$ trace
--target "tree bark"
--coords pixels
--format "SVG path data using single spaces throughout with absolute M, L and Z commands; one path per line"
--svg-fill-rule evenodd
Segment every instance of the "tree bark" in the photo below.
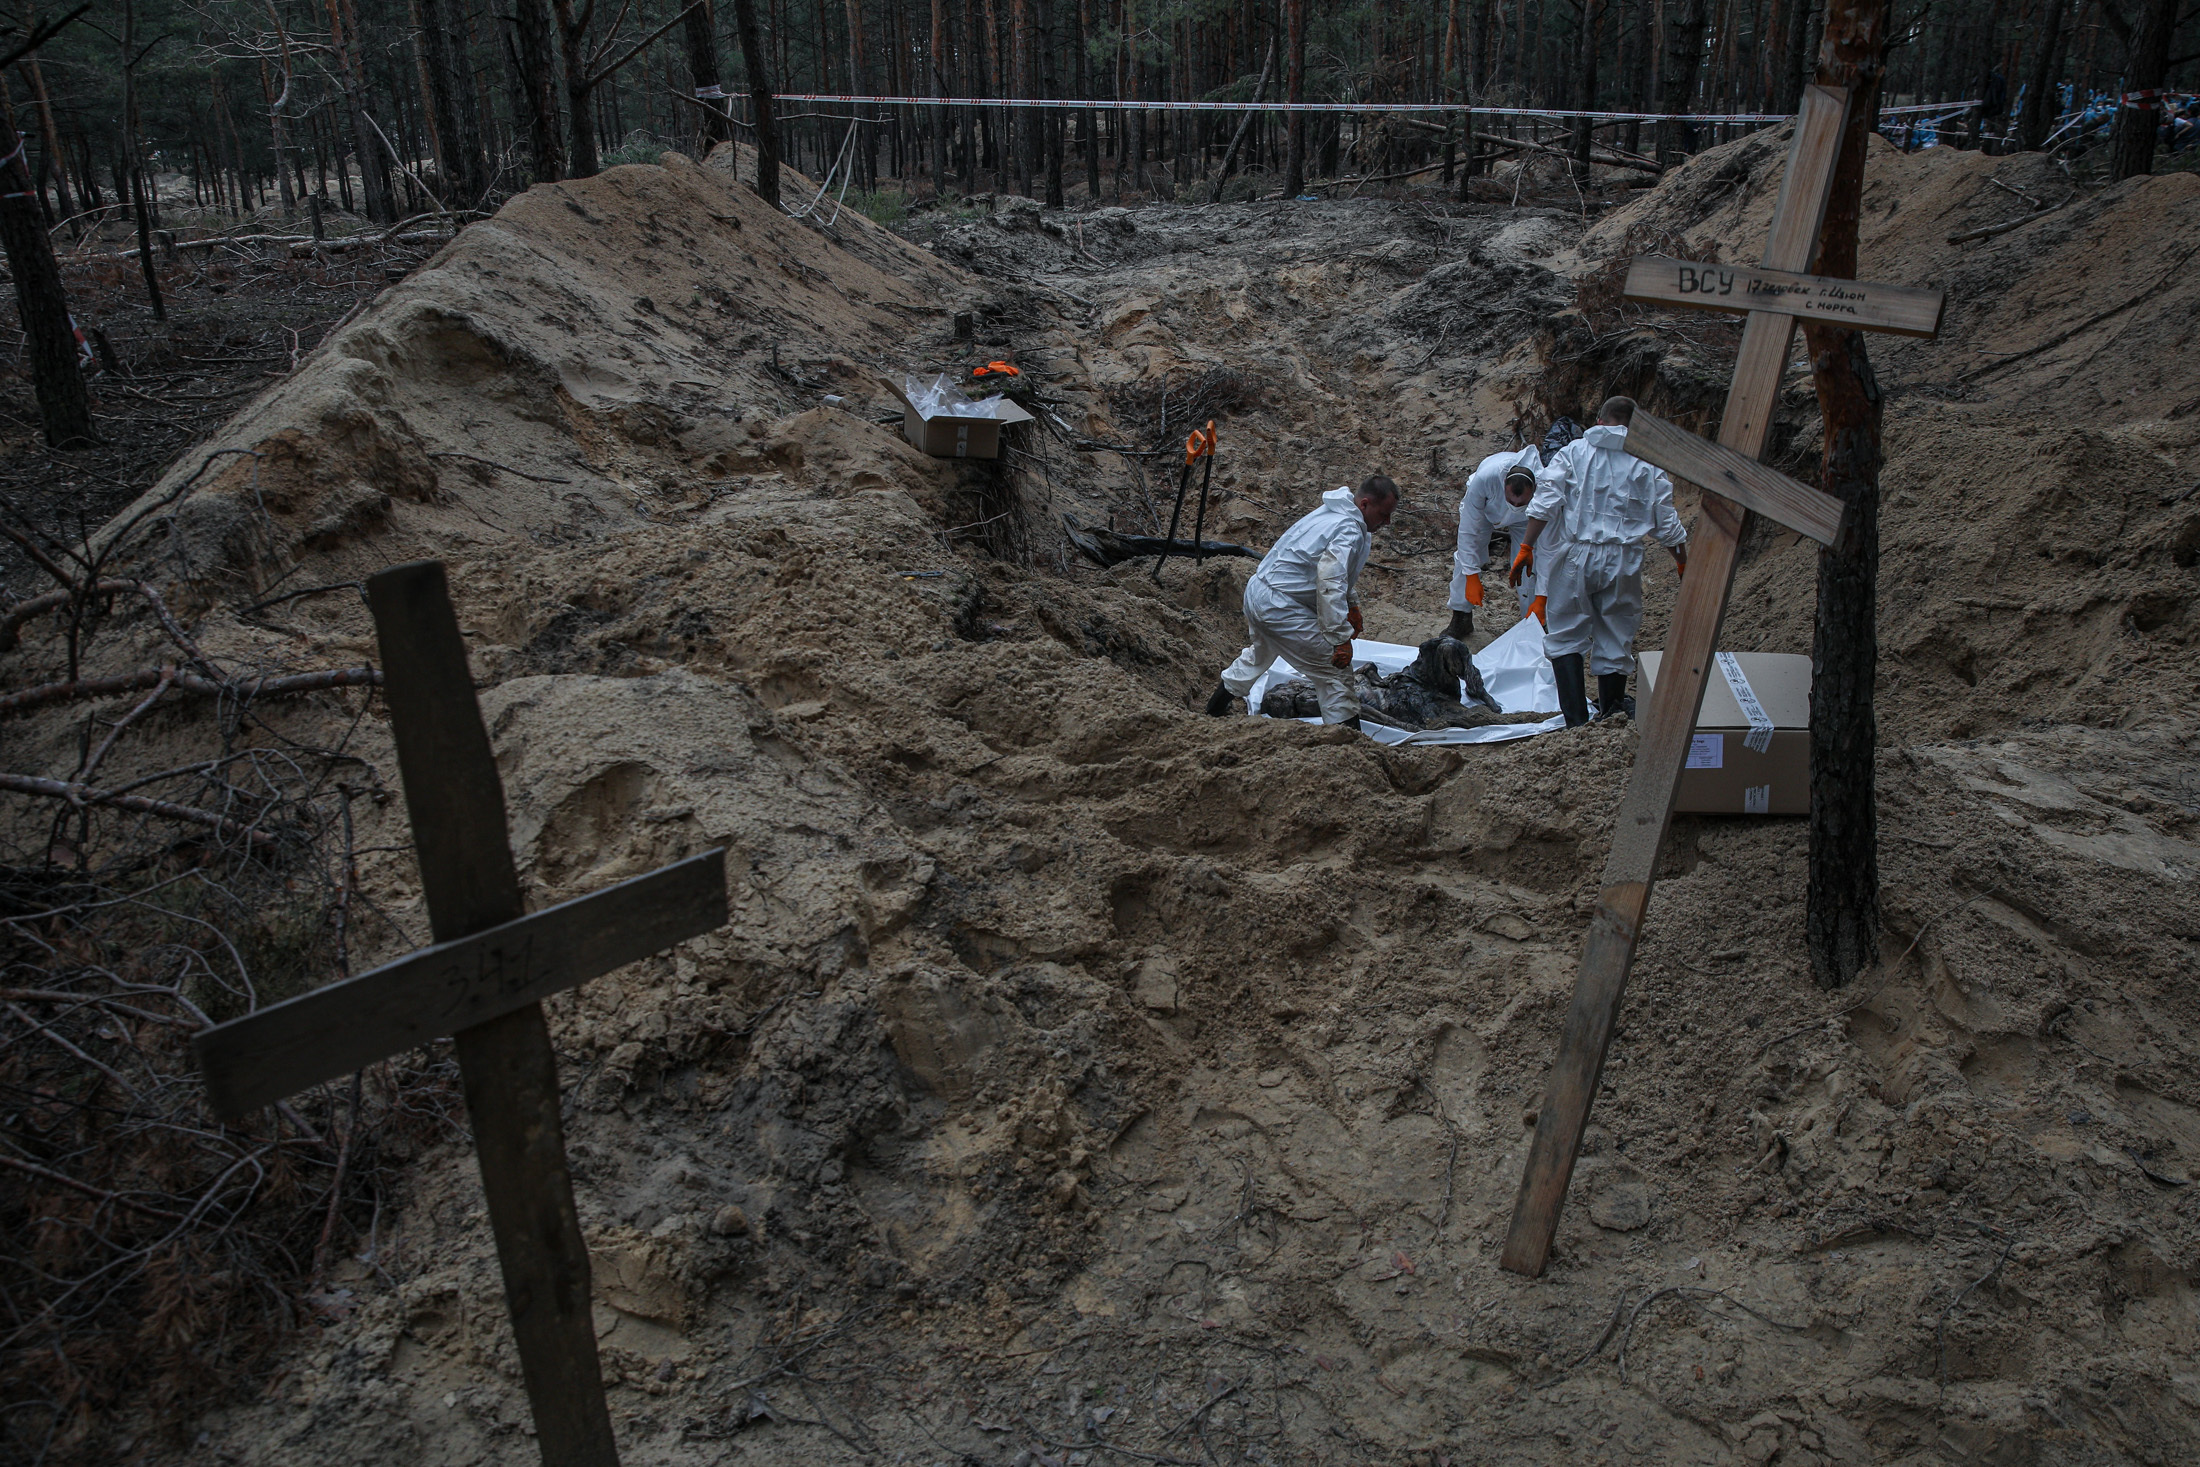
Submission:
M 1580 44 L 1577 66 L 1578 89 L 1576 106 L 1584 113 L 1596 107 L 1598 83 L 1599 37 L 1605 6 L 1602 0 L 1584 0 L 1580 20 Z M 1573 140 L 1574 166 L 1585 180 L 1589 174 L 1593 119 L 1585 116 L 1576 119 Z
M 686 53 L 693 89 L 700 91 L 719 86 L 721 82 L 716 48 L 714 11 L 712 5 L 705 4 L 689 11 L 684 21 Z M 732 140 L 733 129 L 721 99 L 711 98 L 704 121 L 704 136 L 707 144 L 712 145 Z
M 2169 54 L 2178 18 L 2178 0 L 2150 0 L 2146 15 L 2131 39 L 2126 94 L 2157 91 L 2164 86 L 2169 66 Z M 2126 102 L 2118 111 L 2109 177 L 2112 182 L 2150 173 L 2157 142 L 2157 134 L 2164 112 L 2160 95 L 2135 102 Z
M 579 179 L 594 176 L 600 169 L 595 120 L 590 105 L 592 87 L 588 79 L 585 31 L 594 9 L 591 2 L 577 16 L 570 0 L 552 0 L 552 10 L 558 30 L 566 96 L 567 139 L 566 176 Z
M 752 99 L 757 152 L 757 172 L 755 190 L 764 201 L 776 207 L 780 202 L 780 146 L 773 114 L 773 90 L 771 72 L 755 10 L 755 0 L 734 0 L 737 28 Z
M 387 149 L 380 144 L 366 116 L 366 84 L 359 54 L 359 28 L 355 9 L 349 0 L 327 0 L 327 10 L 332 22 L 332 44 L 339 60 L 343 98 L 352 126 L 356 156 L 359 163 L 365 210 L 371 220 L 395 223 L 399 213 L 390 186 Z
M 1667 26 L 1662 112 L 1676 116 L 1687 112 L 1695 93 L 1707 20 L 1707 0 L 1680 0 Z M 1667 121 L 1659 124 L 1659 162 L 1671 166 L 1694 149 L 1693 129 L 1683 121 Z
M 23 73 L 30 86 L 39 117 L 41 135 L 46 153 L 53 165 L 57 209 L 63 218 L 72 217 L 76 210 L 70 196 L 67 179 L 67 154 L 62 146 L 38 59 L 33 55 L 22 63 Z M 72 225 L 72 237 L 76 228 Z
M 930 95 L 941 99 L 951 95 L 946 76 L 946 58 L 948 53 L 946 0 L 930 0 L 931 39 L 926 58 Z M 943 105 L 929 109 L 931 165 L 935 198 L 943 197 L 948 173 L 948 151 L 949 109 Z
M 151 211 L 139 161 L 139 117 L 135 71 L 144 54 L 137 48 L 136 4 L 125 3 L 122 47 L 123 73 L 123 173 L 127 177 L 139 246 L 138 258 L 151 312 L 156 322 L 166 323 L 167 315 L 151 248 Z M 117 176 L 118 194 L 123 186 L 123 176 Z
M 1295 104 L 1305 101 L 1306 37 L 1306 0 L 1288 0 L 1288 42 L 1290 54 L 1288 70 L 1288 102 Z M 1288 145 L 1283 192 L 1284 199 L 1294 199 L 1304 191 L 1305 179 L 1307 114 L 1293 110 L 1289 115 Z
M 1877 958 L 1880 921 L 1876 842 L 1875 764 L 1876 590 L 1883 405 L 1861 331 L 1805 322 L 1804 331 L 1825 429 L 1821 485 L 1849 506 L 1837 542 L 1820 553 L 1813 656 L 1810 832 L 1806 938 L 1815 978 L 1822 987 L 1844 986 Z M 1852 88 L 1851 110 L 1821 235 L 1816 274 L 1854 279 L 1857 270 L 1860 208 L 1867 141 L 1874 129 L 1885 62 L 1889 0 L 1829 0 L 1817 76 L 1821 84 Z
M 2043 147 L 2058 111 L 2048 100 L 2060 74 L 2066 32 L 2062 24 L 2068 0 L 2046 0 L 2039 39 L 2019 125 L 2018 147 L 2027 151 L 2036 151 Z
M 565 154 L 560 134 L 556 93 L 556 63 L 552 21 L 546 0 L 513 0 L 514 63 L 520 89 L 513 110 L 527 128 L 535 183 L 555 182 L 565 176 Z
M 46 444 L 57 449 L 87 446 L 97 441 L 87 386 L 82 373 L 68 303 L 20 142 L 0 168 L 0 238 L 14 283 L 20 323 L 25 333 L 28 363 Z M 0 78 L 0 125 L 15 137 L 16 119 L 4 78 Z
M 442 191 L 453 208 L 477 204 L 488 189 L 488 170 L 471 88 L 466 84 L 464 36 L 452 23 L 448 0 L 415 0 L 419 27 L 421 65 L 426 81 L 426 100 L 432 135 L 439 141 L 448 181 Z

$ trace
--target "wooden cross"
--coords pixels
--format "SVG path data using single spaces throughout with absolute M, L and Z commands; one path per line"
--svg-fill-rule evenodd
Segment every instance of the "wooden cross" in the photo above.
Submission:
M 1597 902 L 1584 942 L 1576 988 L 1546 1087 L 1500 1264 L 1511 1271 L 1536 1277 L 1546 1263 L 1633 960 L 1749 516 L 1760 513 L 1821 543 L 1831 543 L 1841 524 L 1844 502 L 1760 464 L 1798 318 L 1928 337 L 1938 332 L 1942 293 L 1807 275 L 1826 211 L 1848 112 L 1848 90 L 1814 85 L 1806 90 L 1760 270 L 1645 257 L 1633 261 L 1624 293 L 1633 299 L 1746 313 L 1747 320 L 1716 445 L 1638 410 L 1628 430 L 1626 450 L 1705 491 L 1660 675 L 1654 683 Z
M 540 999 L 728 921 L 722 848 L 527 916 L 507 837 L 503 794 L 440 561 L 395 566 L 366 581 L 384 662 L 384 683 L 434 946 L 205 1031 L 194 1042 L 214 1110 L 226 1120 L 444 1035 L 453 1039 L 539 1448 L 546 1467 L 616 1467 L 617 1456 L 604 1394 L 591 1315 L 590 1272 L 564 1148 L 555 1060 Z

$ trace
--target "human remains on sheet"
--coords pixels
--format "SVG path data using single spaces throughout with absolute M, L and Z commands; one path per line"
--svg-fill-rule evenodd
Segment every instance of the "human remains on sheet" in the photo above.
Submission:
M 1507 714 L 1488 692 L 1467 644 L 1445 634 L 1421 643 L 1415 661 L 1397 674 L 1381 675 L 1372 663 L 1359 663 L 1354 672 L 1362 718 L 1408 730 L 1449 728 L 1466 729 L 1501 723 L 1540 722 L 1549 715 L 1533 712 Z M 1321 715 L 1313 685 L 1301 678 L 1272 684 L 1264 693 L 1259 712 L 1273 718 L 1307 718 Z M 1467 702 L 1456 696 L 1463 690 Z

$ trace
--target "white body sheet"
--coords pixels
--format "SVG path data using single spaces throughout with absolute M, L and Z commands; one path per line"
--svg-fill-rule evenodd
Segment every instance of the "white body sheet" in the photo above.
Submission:
M 1383 744 L 1464 744 L 1497 742 L 1527 737 L 1565 727 L 1552 670 L 1543 652 L 1543 627 L 1532 619 L 1524 619 L 1487 645 L 1474 659 L 1489 692 L 1506 712 L 1546 712 L 1553 716 L 1539 723 L 1499 724 L 1470 729 L 1397 730 L 1366 719 L 1361 731 Z M 1415 647 L 1363 639 L 1354 640 L 1354 666 L 1370 662 L 1386 675 L 1404 670 L 1418 654 Z M 1247 701 L 1249 710 L 1257 709 L 1269 686 L 1296 676 L 1287 665 L 1278 663 L 1254 686 Z M 1300 721 L 1319 725 L 1318 717 Z

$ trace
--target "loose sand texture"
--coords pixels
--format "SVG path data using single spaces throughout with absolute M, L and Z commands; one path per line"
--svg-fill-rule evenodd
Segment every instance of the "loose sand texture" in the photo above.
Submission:
M 531 903 L 542 905 L 718 843 L 730 847 L 731 925 L 550 1001 L 620 1450 L 629 1464 L 880 1462 L 2180 1462 L 2200 1457 L 2200 1066 L 2192 590 L 2200 541 L 2200 399 L 2193 398 L 2200 179 L 2134 179 L 1990 240 L 1945 242 L 2070 190 L 2038 159 L 1873 152 L 1863 273 L 1950 292 L 1942 339 L 1871 344 L 1889 410 L 1878 710 L 1886 961 L 1845 992 L 1815 989 L 1802 946 L 1803 822 L 1681 817 L 1548 1275 L 1530 1282 L 1495 1259 L 1636 735 L 1623 723 L 1468 750 L 1384 749 L 1353 733 L 1196 711 L 1239 639 L 1244 561 L 1095 570 L 1065 550 L 1059 515 L 1151 533 L 1174 493 L 1174 460 L 1116 454 L 1217 419 L 1215 536 L 1263 545 L 1328 488 L 1383 470 L 1407 493 L 1363 580 L 1369 637 L 1414 643 L 1441 628 L 1458 482 L 1480 457 L 1620 389 L 1693 424 L 1718 411 L 1734 330 L 1617 303 L 1612 262 L 1642 247 L 1749 261 L 1778 188 L 1783 133 L 1706 153 L 1610 217 L 1374 201 L 920 215 L 899 238 L 846 211 L 825 228 L 763 208 L 717 155 L 530 190 L 389 294 L 207 446 L 246 448 L 164 518 L 144 557 L 212 657 L 320 667 L 374 655 L 355 594 L 249 604 L 428 554 L 450 561 Z M 347 1286 L 357 1305 L 302 1332 L 260 1395 L 206 1407 L 206 1461 L 520 1465 L 536 1458 L 470 1150 L 458 1139 L 419 1155 Z M 1007 355 L 1042 421 L 1001 464 L 929 460 L 906 444 L 880 374 L 959 369 Z M 1751 539 L 1726 626 L 1736 650 L 1809 651 L 1814 551 L 1766 530 Z M 387 915 L 362 963 L 424 938 L 402 801 L 359 802 L 362 893 Z M 350 689 L 269 714 L 319 736 L 346 726 L 384 791 L 398 779 L 380 707 Z M 66 774 L 78 750 L 63 715 L 17 720 L 14 767 Z M 155 769 L 213 738 L 213 708 L 184 707 L 127 756 Z M 1812 456 L 1816 410 L 1799 354 L 1782 409 L 1782 463 Z M 35 624 L 2 665 L 11 682 L 59 677 L 59 640 Z M 1674 578 L 1654 557 L 1644 646 L 1662 644 Z M 150 635 L 108 642 L 114 670 L 149 661 Z M 1482 634 L 1513 620 L 1494 590 Z

